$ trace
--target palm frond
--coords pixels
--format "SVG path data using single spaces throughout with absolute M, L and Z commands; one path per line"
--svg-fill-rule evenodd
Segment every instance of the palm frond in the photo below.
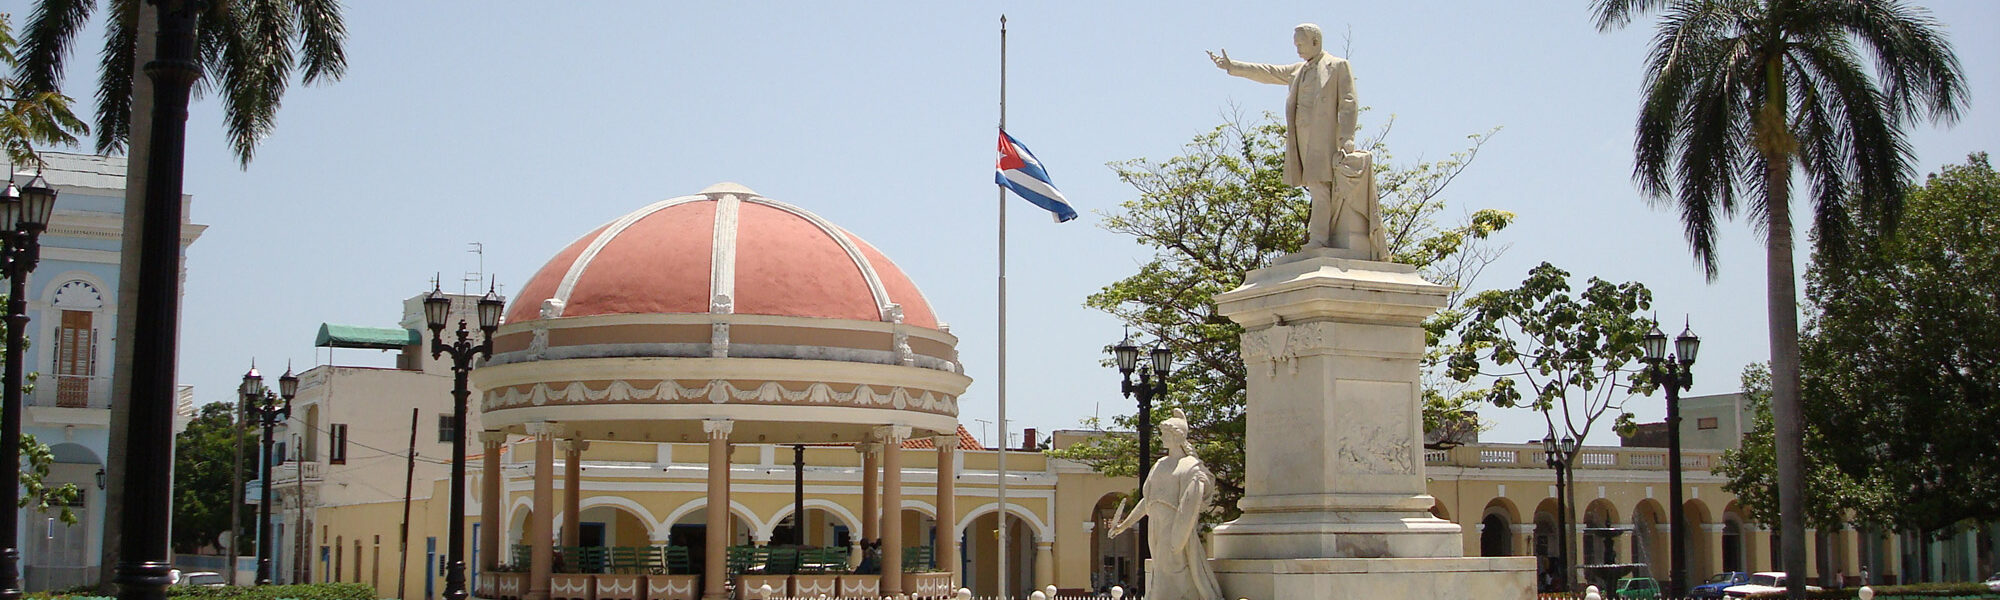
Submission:
M 1969 95 L 1959 61 L 1951 50 L 1942 25 L 1925 9 L 1894 0 L 1814 3 L 1823 12 L 1812 15 L 1816 22 L 1852 35 L 1874 54 L 1874 66 L 1892 119 L 1927 117 L 1931 120 L 1949 124 L 1956 121 L 1961 103 Z
M 98 153 L 121 153 L 131 134 L 131 104 L 137 68 L 140 0 L 110 0 L 105 43 L 99 54 L 99 85 L 96 93 L 97 107 L 96 119 L 97 129 L 95 148 Z
M 94 0 L 44 0 L 37 4 L 27 23 L 21 41 L 18 71 L 19 84 L 26 89 L 37 91 L 60 91 L 64 64 L 75 36 L 84 28 L 95 5 Z
M 300 55 L 303 65 L 303 81 L 307 86 L 323 80 L 336 80 L 344 76 L 346 65 L 344 50 L 346 32 L 338 0 L 293 0 L 300 37 Z
M 1789 56 L 1801 73 L 1793 87 L 1814 89 L 1825 106 L 1820 112 L 1827 116 L 1823 132 L 1809 132 L 1826 137 L 1825 143 L 1835 148 L 1825 158 L 1825 167 L 1815 162 L 1801 163 L 1815 179 L 1838 177 L 1851 181 L 1851 187 L 1815 189 L 1816 227 L 1822 224 L 1833 228 L 1818 234 L 1819 246 L 1837 259 L 1848 231 L 1844 227 L 1849 201 L 1858 203 L 1856 210 L 1877 225 L 1892 229 L 1899 216 L 1905 188 L 1913 173 L 1914 155 L 1886 94 L 1877 87 L 1844 37 L 1837 32 L 1803 39 Z M 1826 173 L 1810 172 L 1815 168 L 1824 168 Z
M 1592 0 L 1593 23 L 1599 31 L 1608 31 L 1621 28 L 1629 24 L 1635 16 L 1651 12 L 1661 6 L 1668 4 L 1670 0 Z
M 236 19 L 227 34 L 228 47 L 225 53 L 232 68 L 222 82 L 226 130 L 232 148 L 243 165 L 247 166 L 254 154 L 256 144 L 275 128 L 276 114 L 289 83 L 289 75 L 294 65 L 291 41 L 295 32 L 294 14 L 284 0 L 245 0 L 237 4 Z

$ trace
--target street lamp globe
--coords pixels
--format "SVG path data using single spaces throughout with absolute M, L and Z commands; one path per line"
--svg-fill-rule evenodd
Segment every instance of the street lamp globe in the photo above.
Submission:
M 1691 332 L 1691 327 L 1685 329 L 1675 340 L 1676 353 L 1679 359 L 1683 364 L 1691 366 L 1696 360 L 1700 344 L 1700 338 Z
M 288 365 L 287 371 L 279 378 L 280 386 L 280 394 L 284 399 L 289 400 L 295 397 L 299 383 L 299 378 L 294 375 Z
M 26 186 L 20 188 L 21 197 L 19 223 L 38 228 L 45 227 L 49 223 L 57 197 L 57 191 L 51 187 L 39 173 L 31 179 Z
M 19 187 L 10 178 L 3 191 L 0 191 L 0 231 L 12 231 L 18 222 L 23 199 L 23 195 Z
M 255 397 L 261 395 L 264 389 L 262 377 L 253 365 L 250 369 L 243 377 L 242 383 L 239 389 L 240 393 L 247 397 Z
M 451 303 L 450 299 L 444 295 L 438 287 L 434 286 L 433 291 L 426 296 L 423 305 L 428 328 L 434 332 L 440 332 L 445 326 Z
M 1577 448 L 1577 443 L 1575 439 L 1566 436 L 1561 440 L 1560 447 L 1562 453 L 1566 455 L 1574 453 Z
M 1552 437 L 1544 437 L 1541 441 L 1545 456 L 1545 461 L 1552 463 L 1556 460 L 1556 440 Z
M 1150 363 L 1156 377 L 1163 380 L 1171 369 L 1172 363 L 1172 357 L 1170 352 L 1163 346 L 1156 346 L 1149 352 Z
M 493 331 L 499 326 L 504 306 L 504 300 L 490 287 L 489 292 L 477 302 L 477 311 L 481 329 L 485 331 L 490 339 Z
M 1129 336 L 1113 347 L 1118 369 L 1123 375 L 1130 375 L 1137 367 L 1139 349 Z
M 1665 334 L 1656 327 L 1642 339 L 1645 360 L 1652 362 L 1664 359 L 1667 351 L 1667 344 L 1668 340 Z

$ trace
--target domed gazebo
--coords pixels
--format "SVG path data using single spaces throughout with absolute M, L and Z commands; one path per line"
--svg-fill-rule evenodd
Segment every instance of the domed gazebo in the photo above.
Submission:
M 471 375 L 479 390 L 487 441 L 485 522 L 499 522 L 498 443 L 509 433 L 535 436 L 528 599 L 548 599 L 552 555 L 554 452 L 556 439 L 566 441 L 566 489 L 577 490 L 579 453 L 589 440 L 707 442 L 709 448 L 707 506 L 729 506 L 729 443 L 813 444 L 856 443 L 866 448 L 865 474 L 881 469 L 881 507 L 901 507 L 901 443 L 914 436 L 957 435 L 957 400 L 970 383 L 957 361 L 956 339 L 938 319 L 914 283 L 873 245 L 808 211 L 758 195 L 742 186 L 724 182 L 692 195 L 656 202 L 598 227 L 562 249 L 521 288 L 494 339 L 494 356 Z M 709 510 L 702 597 L 722 598 L 729 510 Z M 952 514 L 951 461 L 941 461 L 937 499 L 940 514 Z M 864 531 L 864 538 L 901 540 L 901 519 L 882 519 L 878 531 Z M 882 565 L 900 565 L 900 543 L 884 544 Z M 485 536 L 481 555 L 492 562 L 500 555 L 496 536 Z M 956 565 L 954 544 L 939 544 L 939 565 Z M 899 578 L 885 577 L 880 584 L 884 597 L 903 591 Z M 568 533 L 578 512 L 573 504 L 564 512 Z

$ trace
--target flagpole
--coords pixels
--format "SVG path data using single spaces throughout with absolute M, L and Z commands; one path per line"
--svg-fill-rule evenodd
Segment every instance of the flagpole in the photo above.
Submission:
M 996 572 L 997 594 L 1002 598 L 1008 598 L 1007 544 L 1008 520 L 1007 480 L 1008 476 L 1006 458 L 1008 450 L 1007 387 L 1007 280 L 1006 271 L 1007 247 L 1006 238 L 1007 216 L 1006 188 L 996 186 L 998 194 L 998 277 L 997 281 L 998 305 L 997 415 L 999 434 L 997 501 L 999 511 L 996 516 L 997 530 Z M 999 127 L 1003 134 L 1006 123 L 1006 18 L 1003 13 L 1000 18 L 1000 62 Z

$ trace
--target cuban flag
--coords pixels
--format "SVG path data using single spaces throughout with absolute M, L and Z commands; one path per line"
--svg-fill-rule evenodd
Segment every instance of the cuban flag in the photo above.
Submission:
M 1073 220 L 1078 216 L 1064 197 L 1053 185 L 1045 169 L 1028 148 L 1001 130 L 998 142 L 998 155 L 996 183 L 1012 191 L 1019 196 L 1052 213 L 1058 223 Z

